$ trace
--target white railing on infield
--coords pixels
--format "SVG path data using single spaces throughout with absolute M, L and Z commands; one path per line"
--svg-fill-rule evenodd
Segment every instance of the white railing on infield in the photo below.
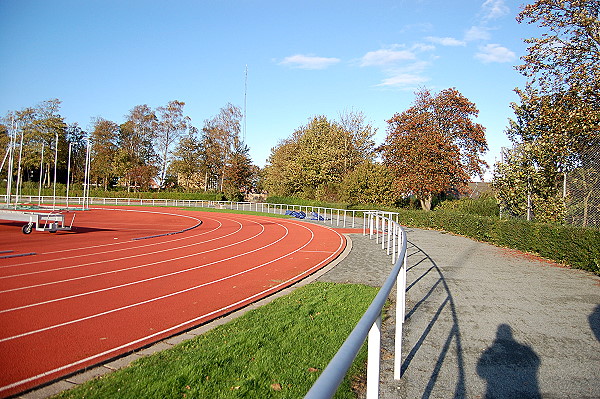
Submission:
M 262 213 L 283 214 L 287 211 L 301 211 L 305 213 L 307 221 L 316 215 L 312 220 L 319 220 L 329 225 L 347 228 L 363 228 L 364 213 L 372 210 L 354 210 L 302 205 L 278 204 L 271 203 L 249 202 L 216 201 L 206 200 L 160 199 L 117 198 L 103 197 L 81 197 L 39 196 L 21 195 L 18 199 L 21 204 L 51 204 L 55 209 L 66 205 L 69 209 L 86 208 L 95 205 L 120 206 L 130 205 L 153 206 L 197 207 L 262 212 Z M 14 194 L 9 201 L 6 195 L 1 195 L 3 203 L 16 203 Z M 395 217 L 397 222 L 397 213 L 385 212 L 390 218 Z

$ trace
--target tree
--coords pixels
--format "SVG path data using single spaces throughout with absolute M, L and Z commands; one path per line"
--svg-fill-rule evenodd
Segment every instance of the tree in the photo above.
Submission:
M 76 122 L 67 126 L 67 140 L 71 146 L 71 181 L 83 181 L 85 173 L 86 154 L 87 148 L 87 133 L 80 128 Z
M 539 221 L 560 221 L 564 219 L 566 194 L 563 186 L 568 172 L 590 163 L 588 148 L 599 142 L 600 130 L 600 27 L 598 20 L 600 9 L 600 0 L 539 0 L 525 6 L 516 19 L 520 22 L 537 23 L 540 27 L 548 30 L 539 37 L 524 40 L 529 44 L 528 53 L 521 59 L 525 62 L 516 69 L 529 79 L 524 90 L 516 89 L 521 104 L 512 103 L 516 119 L 509 122 L 508 134 L 514 146 L 513 155 L 497 166 L 494 182 L 498 201 L 509 213 L 517 215 L 524 213 L 523 207 L 527 208 L 528 218 L 532 211 Z M 514 198 L 509 200 L 511 193 L 527 192 L 527 199 L 521 198 L 519 204 Z M 517 178 L 525 174 L 528 179 Z
M 218 189 L 222 192 L 224 181 L 226 164 L 233 150 L 234 143 L 238 140 L 241 130 L 241 125 L 242 113 L 239 107 L 233 105 L 229 103 L 220 109 L 219 113 L 214 117 L 204 122 L 202 141 L 206 165 L 206 185 L 207 189 Z
M 590 143 L 589 147 L 581 151 L 586 155 L 581 157 L 582 161 L 576 168 L 569 173 L 569 194 L 567 198 L 568 211 L 566 216 L 569 222 L 578 224 L 583 226 L 594 225 L 600 228 L 600 197 L 597 193 L 600 186 L 600 140 L 594 143 Z
M 533 157 L 533 146 L 529 143 L 524 143 L 516 146 L 504 154 L 504 160 L 496 165 L 492 184 L 494 188 L 496 199 L 500 206 L 503 213 L 518 217 L 525 217 L 530 221 L 534 216 L 539 221 L 546 222 L 560 220 L 564 213 L 564 201 L 562 197 L 556 195 L 557 176 L 553 169 L 549 169 L 539 166 Z
M 157 108 L 158 117 L 157 128 L 155 138 L 156 147 L 160 158 L 160 185 L 161 187 L 165 184 L 167 170 L 171 159 L 171 149 L 183 134 L 189 129 L 191 119 L 183 114 L 183 108 L 186 103 L 175 100 L 169 102 L 166 106 Z
M 593 97 L 593 101 L 597 104 L 600 98 L 600 23 L 597 18 L 600 13 L 600 0 L 537 0 L 532 4 L 526 5 L 517 17 L 517 22 L 537 23 L 540 27 L 549 30 L 538 38 L 531 38 L 524 41 L 530 45 L 527 54 L 522 58 L 525 63 L 517 67 L 520 72 L 542 88 L 544 94 L 555 92 L 577 92 Z
M 34 107 L 27 107 L 15 112 L 10 112 L 4 119 L 5 124 L 10 130 L 14 145 L 12 149 L 16 151 L 14 159 L 20 158 L 21 170 L 20 174 L 23 181 L 31 180 L 35 174 L 49 185 L 53 180 L 52 176 L 54 169 L 54 152 L 58 147 L 57 161 L 57 179 L 64 181 L 66 176 L 68 152 L 67 131 L 68 126 L 58 112 L 60 108 L 60 99 L 51 99 L 43 102 Z M 44 165 L 40 167 L 42 147 L 44 147 L 46 154 L 53 154 L 45 156 Z M 18 169 L 13 169 L 15 174 L 19 174 Z M 19 168 L 15 162 L 15 168 Z
M 339 124 L 342 130 L 346 134 L 344 145 L 345 174 L 353 169 L 357 166 L 366 162 L 368 163 L 373 161 L 375 154 L 375 145 L 373 138 L 376 133 L 377 129 L 373 128 L 371 124 L 367 123 L 363 112 L 359 111 L 347 111 L 340 114 L 339 120 Z
M 380 148 L 384 163 L 392 171 L 396 193 L 400 196 L 415 195 L 424 210 L 430 210 L 433 197 L 448 190 L 466 191 L 468 183 L 473 175 L 482 175 L 486 163 L 479 157 L 488 149 L 485 137 L 485 128 L 471 120 L 479 115 L 476 106 L 455 89 L 451 88 L 434 95 L 428 90 L 424 89 L 416 93 L 416 99 L 413 106 L 388 121 L 388 132 L 385 142 Z
M 125 150 L 131 158 L 142 164 L 150 164 L 154 162 L 156 155 L 152 147 L 152 143 L 158 127 L 158 122 L 156 114 L 147 104 L 142 105 L 138 105 L 131 109 L 126 117 L 125 128 L 122 128 L 119 138 L 119 146 Z
M 205 155 L 201 140 L 197 136 L 194 128 L 189 134 L 182 138 L 177 145 L 173 153 L 173 160 L 170 166 L 170 172 L 177 177 L 178 185 L 190 189 L 198 189 L 204 187 L 205 174 L 206 170 L 205 165 Z
M 92 145 L 91 164 L 91 180 L 94 180 L 96 183 L 101 182 L 105 190 L 107 189 L 112 180 L 115 176 L 115 164 L 114 162 L 117 149 L 117 141 L 119 126 L 114 122 L 98 117 L 93 120 L 92 125 L 92 130 L 90 136 L 90 140 Z
M 254 170 L 251 159 L 249 155 L 249 147 L 240 141 L 236 139 L 233 146 L 233 150 L 229 158 L 228 164 L 225 170 L 224 184 L 223 190 L 228 199 L 234 201 L 239 201 L 244 199 L 244 194 L 252 191 L 252 186 L 254 179 Z
M 376 129 L 365 123 L 363 114 L 351 112 L 341 115 L 341 122 L 331 121 L 324 116 L 317 116 L 310 119 L 308 124 L 297 129 L 291 137 L 281 142 L 272 149 L 269 163 L 265 169 L 265 185 L 270 193 L 274 195 L 290 196 L 331 201 L 340 199 L 340 185 L 345 177 L 359 165 L 365 162 L 370 162 L 374 157 L 374 143 L 372 139 Z
M 539 37 L 524 40 L 529 44 L 528 54 L 522 57 L 525 63 L 516 67 L 529 80 L 524 91 L 517 89 L 522 105 L 513 105 L 517 119 L 517 124 L 511 123 L 512 140 L 533 143 L 543 149 L 549 147 L 554 154 L 563 158 L 562 171 L 577 164 L 582 154 L 577 148 L 585 148 L 600 138 L 600 23 L 598 19 L 600 12 L 600 0 L 538 0 L 531 4 L 525 6 L 516 19 L 520 22 L 537 23 L 540 27 L 548 30 Z M 530 114 L 527 119 L 522 117 L 525 112 Z
M 270 195 L 279 196 L 301 196 L 304 184 L 303 171 L 296 161 L 299 146 L 297 137 L 292 137 L 279 142 L 276 147 L 272 148 L 268 162 L 263 171 L 263 185 L 265 189 Z
M 140 187 L 149 188 L 158 171 L 158 157 L 153 147 L 153 143 L 158 126 L 156 114 L 149 106 L 145 105 L 138 105 L 131 109 L 126 116 L 126 122 L 120 125 L 117 142 L 118 151 L 115 157 L 115 165 L 118 176 L 121 180 L 121 184 L 126 186 L 129 192 L 132 186 L 136 191 Z
M 564 185 L 568 174 L 573 174 L 585 178 L 585 183 L 593 178 L 597 162 L 593 155 L 598 152 L 600 115 L 591 104 L 583 102 L 576 96 L 565 93 L 542 95 L 528 85 L 525 91 L 517 90 L 521 100 L 520 104 L 511 104 L 517 119 L 511 120 L 507 132 L 513 144 L 512 154 L 496 166 L 494 185 L 500 205 L 510 214 L 518 216 L 535 216 L 537 220 L 555 222 L 562 221 L 567 210 L 565 201 L 569 200 Z M 588 201 L 583 203 L 583 221 L 587 222 L 588 205 L 592 202 Z M 514 193 L 528 193 L 528 197 L 517 200 Z M 581 191 L 575 186 L 573 193 Z M 518 178 L 523 175 L 527 175 L 528 179 Z M 571 196 L 570 203 L 575 204 Z
M 390 206 L 394 205 L 396 201 L 393 184 L 394 179 L 389 168 L 379 163 L 365 162 L 359 165 L 345 177 L 342 183 L 342 195 L 341 199 L 345 202 L 353 204 L 376 204 Z

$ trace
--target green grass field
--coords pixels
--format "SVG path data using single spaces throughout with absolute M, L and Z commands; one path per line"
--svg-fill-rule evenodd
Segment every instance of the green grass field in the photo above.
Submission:
M 377 293 L 378 289 L 362 285 L 323 283 L 317 282 L 308 285 L 208 332 L 165 351 L 138 360 L 129 367 L 107 375 L 60 394 L 57 398 L 276 398 L 299 398 L 303 397 L 347 337 Z M 363 348 L 350 372 L 336 394 L 335 398 L 354 398 L 351 379 L 362 372 L 366 359 L 366 352 Z

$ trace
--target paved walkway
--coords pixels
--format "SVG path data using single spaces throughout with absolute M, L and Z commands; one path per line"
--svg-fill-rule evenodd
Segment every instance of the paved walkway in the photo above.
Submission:
M 403 345 L 403 375 L 400 381 L 393 381 L 392 360 L 393 343 L 390 330 L 394 319 L 384 322 L 381 398 L 600 398 L 600 278 L 589 273 L 559 267 L 510 250 L 499 248 L 454 235 L 431 231 L 409 229 L 407 305 Z M 347 282 L 380 285 L 389 272 L 384 251 L 368 238 L 352 233 L 353 249 L 349 256 L 319 279 L 325 281 Z

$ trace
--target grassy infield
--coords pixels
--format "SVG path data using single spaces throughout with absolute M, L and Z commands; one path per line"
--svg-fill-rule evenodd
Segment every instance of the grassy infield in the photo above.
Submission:
M 312 283 L 224 325 L 166 351 L 137 360 L 129 367 L 91 381 L 57 396 L 59 398 L 276 398 L 299 398 L 303 397 L 352 330 L 377 293 L 376 288 L 359 285 L 322 283 Z M 366 351 L 362 350 L 335 398 L 354 398 L 351 379 L 362 372 L 366 361 Z

